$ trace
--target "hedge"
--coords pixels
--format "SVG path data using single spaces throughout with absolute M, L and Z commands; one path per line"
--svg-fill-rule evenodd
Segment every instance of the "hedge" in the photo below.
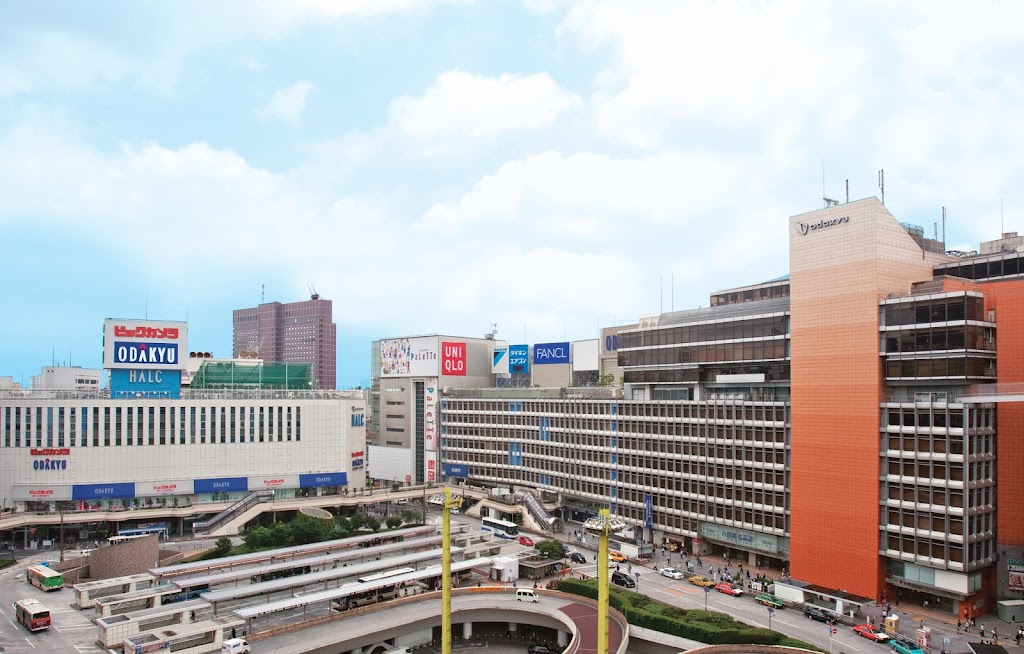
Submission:
M 698 610 L 688 610 L 658 602 L 640 593 L 612 588 L 609 592 L 609 605 L 624 615 L 629 624 L 712 645 L 733 644 L 779 645 L 821 651 L 815 647 L 768 629 L 752 627 L 736 621 L 730 616 L 721 612 Z M 598 591 L 596 580 L 565 579 L 558 582 L 557 588 L 561 591 L 597 600 Z

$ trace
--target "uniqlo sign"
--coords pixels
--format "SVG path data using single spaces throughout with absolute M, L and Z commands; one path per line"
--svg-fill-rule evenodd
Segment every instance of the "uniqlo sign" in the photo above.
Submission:
M 442 342 L 441 371 L 441 375 L 458 376 L 466 376 L 466 344 L 458 342 Z

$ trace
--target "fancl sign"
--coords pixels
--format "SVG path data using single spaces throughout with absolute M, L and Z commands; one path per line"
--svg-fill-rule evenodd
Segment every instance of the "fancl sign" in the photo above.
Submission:
M 556 364 L 565 364 L 570 362 L 569 346 L 569 342 L 552 343 L 536 344 L 534 347 L 534 353 L 533 362 L 535 365 Z
M 849 215 L 830 219 L 822 219 L 815 223 L 808 223 L 800 222 L 796 223 L 797 232 L 801 235 L 806 235 L 811 232 L 820 230 L 825 228 L 842 224 L 849 222 Z

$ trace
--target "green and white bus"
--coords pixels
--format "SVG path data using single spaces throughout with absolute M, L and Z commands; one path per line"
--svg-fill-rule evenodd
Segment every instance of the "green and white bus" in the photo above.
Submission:
M 26 575 L 26 581 L 35 586 L 45 591 L 53 591 L 60 590 L 64 584 L 63 574 L 44 565 L 35 565 L 28 568 Z

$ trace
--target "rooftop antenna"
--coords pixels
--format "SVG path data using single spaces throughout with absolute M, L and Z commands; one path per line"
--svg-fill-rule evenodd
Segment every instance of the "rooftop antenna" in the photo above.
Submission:
M 489 331 L 485 335 L 485 339 L 490 340 L 494 340 L 497 332 L 497 323 L 491 323 Z
M 885 198 L 884 175 L 884 169 L 880 169 L 878 174 L 879 184 L 881 191 L 881 201 L 884 206 L 885 203 Z
M 1000 238 L 1005 234 L 1004 227 L 1003 203 L 1002 197 L 1000 200 Z
M 311 296 L 310 295 L 311 300 L 318 300 L 320 297 L 312 283 L 307 283 L 308 289 L 310 290 Z
M 838 206 L 839 202 L 837 200 L 826 197 L 823 197 L 824 202 L 826 207 L 834 206 Z
M 943 247 L 945 250 L 946 232 L 946 207 L 942 206 L 942 237 Z
M 849 203 L 849 181 L 847 178 L 845 183 L 846 189 L 846 203 Z
M 265 284 L 261 282 L 261 304 L 265 303 Z

